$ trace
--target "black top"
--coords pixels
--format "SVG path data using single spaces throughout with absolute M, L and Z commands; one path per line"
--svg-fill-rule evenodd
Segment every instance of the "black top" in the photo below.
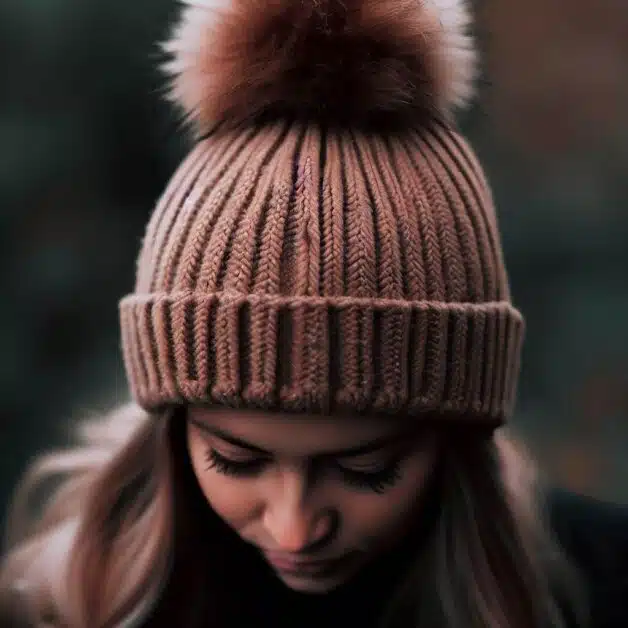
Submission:
M 628 507 L 609 504 L 563 491 L 554 490 L 548 497 L 550 521 L 559 544 L 578 571 L 589 596 L 588 605 L 591 621 L 590 628 L 628 628 Z M 287 626 L 305 626 L 296 617 L 306 617 L 308 626 L 333 625 L 333 618 L 338 616 L 338 609 L 341 604 L 347 621 L 344 625 L 365 627 L 375 626 L 375 614 L 381 600 L 385 601 L 390 594 L 382 576 L 399 566 L 400 555 L 387 558 L 388 565 L 380 564 L 344 590 L 328 596 L 324 601 L 309 597 L 285 593 L 269 600 L 269 605 L 282 605 Z
M 550 520 L 558 542 L 578 569 L 587 589 L 592 628 L 628 628 L 628 507 L 610 504 L 560 491 L 553 491 L 550 496 Z

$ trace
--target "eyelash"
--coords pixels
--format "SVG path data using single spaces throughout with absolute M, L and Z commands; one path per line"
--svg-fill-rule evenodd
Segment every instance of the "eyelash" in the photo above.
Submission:
M 367 472 L 348 469 L 337 464 L 335 466 L 342 476 L 343 481 L 349 486 L 363 490 L 367 489 L 379 494 L 383 493 L 400 479 L 400 461 L 396 461 L 386 467 L 374 472 Z M 257 476 L 269 461 L 265 459 L 255 459 L 244 461 L 235 461 L 225 457 L 212 448 L 208 448 L 206 455 L 206 459 L 208 463 L 208 469 L 212 469 L 224 475 L 237 478 Z

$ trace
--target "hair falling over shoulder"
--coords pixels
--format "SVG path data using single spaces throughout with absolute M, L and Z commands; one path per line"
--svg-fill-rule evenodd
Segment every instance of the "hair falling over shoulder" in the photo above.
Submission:
M 180 483 L 192 480 L 176 470 L 183 430 L 173 431 L 176 411 L 154 418 L 134 406 L 125 406 L 98 421 L 84 424 L 80 432 L 82 444 L 75 449 L 42 457 L 26 476 L 14 502 L 8 528 L 8 551 L 0 570 L 0 619 L 17 613 L 28 628 L 106 628 L 153 626 L 154 619 L 147 623 L 142 620 L 157 607 L 188 607 L 195 590 L 208 593 L 211 582 L 193 583 L 191 579 L 212 569 L 197 570 L 183 589 L 167 576 L 172 568 L 182 571 L 183 537 L 190 548 L 203 542 L 190 536 L 210 533 L 178 510 L 190 508 L 189 499 L 179 499 Z M 580 615 L 575 601 L 580 593 L 578 583 L 545 526 L 534 467 L 513 439 L 499 432 L 489 438 L 475 432 L 466 436 L 446 437 L 441 468 L 438 523 L 413 568 L 404 578 L 382 624 L 382 628 L 562 628 L 564 610 Z M 38 515 L 26 516 L 36 487 L 59 474 L 66 477 Z M 200 617 L 185 624 L 187 628 L 200 628 L 209 603 L 226 607 L 221 610 L 211 607 L 212 617 L 229 616 L 228 590 L 199 601 Z M 186 530 L 176 532 L 183 520 Z
M 443 453 L 439 513 L 439 520 L 415 568 L 408 573 L 392 604 L 385 628 L 436 626 L 445 628 L 564 628 L 568 626 L 586 626 L 587 610 L 579 577 L 557 544 L 549 527 L 542 489 L 535 466 L 520 442 L 500 429 L 488 438 L 476 432 L 465 435 L 463 430 L 447 439 Z
M 126 625 L 151 605 L 167 567 L 172 524 L 169 448 L 166 442 L 167 422 L 151 416 L 134 404 L 127 404 L 98 419 L 79 424 L 79 445 L 74 448 L 44 455 L 34 463 L 19 486 L 10 509 L 6 537 L 6 554 L 0 566 L 0 626 L 6 615 L 30 627 L 79 628 Z M 43 486 L 54 481 L 57 487 L 34 515 L 31 504 Z

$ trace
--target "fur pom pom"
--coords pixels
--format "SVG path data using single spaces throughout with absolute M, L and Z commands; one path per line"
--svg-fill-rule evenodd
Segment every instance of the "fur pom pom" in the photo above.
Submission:
M 171 58 L 165 68 L 172 78 L 170 96 L 180 105 L 201 134 L 219 124 L 237 125 L 246 122 L 284 116 L 336 124 L 367 125 L 399 122 L 420 124 L 435 116 L 448 116 L 453 108 L 464 105 L 471 95 L 475 68 L 475 55 L 470 36 L 465 32 L 470 23 L 465 0 L 183 0 L 185 8 L 171 40 L 164 45 Z

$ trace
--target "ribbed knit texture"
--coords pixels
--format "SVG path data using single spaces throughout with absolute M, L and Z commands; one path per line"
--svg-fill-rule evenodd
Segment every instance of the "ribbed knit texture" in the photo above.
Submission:
M 173 178 L 150 220 L 139 260 L 136 291 L 121 302 L 122 337 L 125 361 L 133 396 L 148 410 L 174 403 L 209 403 L 290 411 L 402 413 L 502 422 L 512 412 L 523 330 L 522 316 L 512 307 L 492 199 L 480 166 L 463 138 L 446 126 L 396 134 L 369 134 L 285 123 L 214 135 L 199 143 Z

